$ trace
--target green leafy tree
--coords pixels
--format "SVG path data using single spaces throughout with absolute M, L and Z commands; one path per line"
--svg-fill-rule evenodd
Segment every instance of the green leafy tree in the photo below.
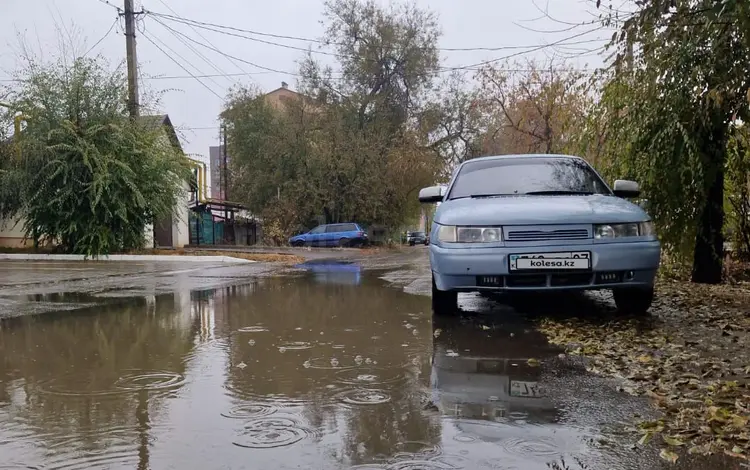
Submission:
M 120 250 L 142 247 L 145 225 L 174 212 L 183 182 L 190 175 L 185 158 L 177 152 L 161 129 L 154 129 L 149 120 L 130 120 L 127 114 L 125 77 L 121 70 L 111 71 L 101 59 L 79 58 L 69 64 L 62 60 L 51 64 L 31 63 L 17 74 L 19 80 L 7 99 L 11 110 L 22 110 L 28 123 L 20 139 L 21 158 L 9 158 L 6 148 L 0 179 L 0 187 L 13 189 L 0 191 L 0 208 L 5 216 L 23 219 L 27 237 L 51 241 L 66 251 L 94 256 Z M 7 112 L 4 119 L 13 117 Z
M 418 212 L 417 190 L 432 182 L 443 164 L 430 146 L 430 130 L 420 125 L 419 118 L 426 108 L 438 60 L 437 45 L 438 32 L 434 15 L 410 5 L 382 9 L 375 1 L 336 0 L 326 3 L 327 30 L 324 39 L 335 48 L 340 72 L 336 74 L 308 56 L 301 65 L 300 95 L 281 106 L 273 106 L 256 90 L 239 90 L 231 96 L 223 116 L 226 123 L 235 189 L 234 193 L 278 231 L 277 242 L 296 229 L 312 225 L 319 221 L 331 222 L 351 221 L 394 228 Z
M 646 0 L 635 5 L 635 11 L 624 16 L 620 32 L 612 38 L 616 48 L 608 82 L 604 86 L 601 118 L 610 122 L 606 151 L 613 167 L 641 181 L 667 248 L 684 253 L 692 253 L 692 280 L 703 283 L 718 283 L 722 279 L 725 176 L 731 123 L 738 118 L 747 121 L 750 83 L 750 63 L 747 59 L 750 48 L 750 5 L 744 1 L 684 0 Z M 607 21 L 615 22 L 614 13 Z

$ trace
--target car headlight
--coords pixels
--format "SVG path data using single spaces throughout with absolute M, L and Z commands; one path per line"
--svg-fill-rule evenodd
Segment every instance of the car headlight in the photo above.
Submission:
M 598 239 L 645 236 L 650 236 L 655 234 L 653 223 L 650 221 L 637 223 L 609 224 L 600 224 L 594 226 L 594 237 Z
M 469 227 L 442 225 L 438 225 L 436 237 L 439 242 L 452 243 L 493 243 L 502 241 L 502 229 L 499 227 Z

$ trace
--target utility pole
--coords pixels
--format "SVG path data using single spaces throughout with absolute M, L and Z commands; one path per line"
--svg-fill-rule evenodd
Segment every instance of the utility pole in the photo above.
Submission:
M 228 172 L 227 145 L 227 136 L 226 125 L 222 125 L 223 142 L 222 146 L 223 156 L 223 163 L 222 167 L 223 171 L 224 187 L 224 199 L 225 203 L 229 200 L 228 191 Z M 225 205 L 225 222 L 228 218 L 228 211 Z
M 135 26 L 135 17 L 136 13 L 133 8 L 133 0 L 124 0 L 124 12 L 122 14 L 125 18 L 125 28 L 127 61 L 128 97 L 128 105 L 130 116 L 135 119 L 139 114 L 139 99 L 137 66 L 138 67 L 136 51 Z

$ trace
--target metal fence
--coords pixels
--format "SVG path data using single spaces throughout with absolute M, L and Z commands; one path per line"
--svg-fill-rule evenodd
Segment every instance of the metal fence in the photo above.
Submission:
M 258 243 L 260 239 L 260 225 L 255 220 L 240 220 L 234 219 L 226 220 L 209 212 L 201 212 L 191 211 L 189 218 L 190 234 L 190 246 L 250 246 Z

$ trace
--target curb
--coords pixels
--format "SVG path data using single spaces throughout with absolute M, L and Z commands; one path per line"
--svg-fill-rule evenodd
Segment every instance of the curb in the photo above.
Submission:
M 245 259 L 226 256 L 192 256 L 170 255 L 106 255 L 95 258 L 88 258 L 84 255 L 64 254 L 0 254 L 0 260 L 37 261 L 76 261 L 99 262 L 116 261 L 125 262 L 148 261 L 167 261 L 230 263 L 244 264 L 245 263 L 255 263 L 255 261 Z

